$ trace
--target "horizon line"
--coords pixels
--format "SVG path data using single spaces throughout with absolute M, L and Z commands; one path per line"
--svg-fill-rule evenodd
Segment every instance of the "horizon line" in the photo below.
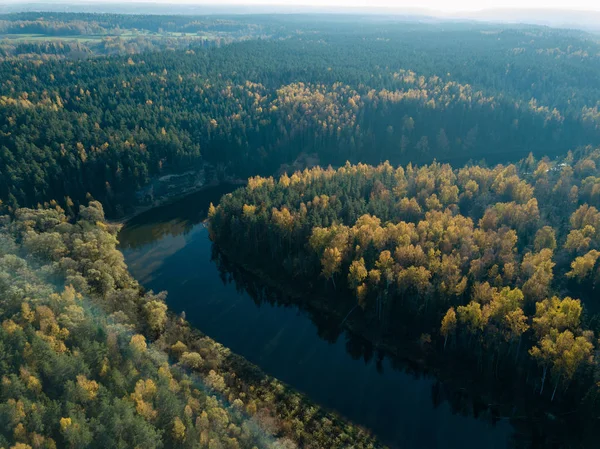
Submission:
M 174 6 L 221 7 L 225 6 L 240 7 L 272 7 L 295 8 L 307 8 L 319 10 L 362 10 L 407 11 L 417 11 L 448 14 L 492 12 L 549 12 L 600 13 L 600 5 L 596 9 L 588 7 L 561 7 L 555 6 L 551 7 L 535 6 L 499 6 L 468 9 L 447 9 L 428 6 L 388 5 L 376 4 L 372 5 L 342 5 L 337 3 L 321 4 L 309 3 L 301 0 L 285 3 L 278 0 L 271 2 L 260 1 L 254 2 L 242 2 L 234 0 L 225 0 L 221 2 L 212 1 L 178 0 L 180 1 L 161 0 L 39 0 L 25 1 L 21 0 L 4 0 L 4 5 L 13 4 L 19 4 L 24 7 L 28 5 L 52 4 L 71 5 L 80 7 L 106 4 L 115 5 L 138 4 Z

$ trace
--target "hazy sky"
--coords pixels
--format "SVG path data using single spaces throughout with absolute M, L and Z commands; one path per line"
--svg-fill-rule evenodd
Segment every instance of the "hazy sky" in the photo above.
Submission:
M 528 8 L 593 10 L 600 11 L 600 0 L 225 0 L 221 1 L 215 0 L 153 0 L 158 3 L 203 4 L 260 4 L 328 6 L 359 7 L 367 7 L 422 8 L 427 8 L 442 11 L 470 11 L 494 8 Z M 120 3 L 126 0 L 121 0 Z

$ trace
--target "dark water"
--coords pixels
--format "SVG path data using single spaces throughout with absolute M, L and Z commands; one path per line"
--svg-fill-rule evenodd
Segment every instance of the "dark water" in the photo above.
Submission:
M 157 291 L 168 290 L 168 305 L 175 312 L 185 311 L 190 323 L 208 335 L 259 366 L 265 371 L 304 393 L 316 402 L 371 430 L 382 441 L 392 446 L 405 449 L 440 448 L 472 449 L 510 447 L 513 429 L 507 420 L 498 420 L 493 425 L 492 413 L 484 408 L 479 414 L 473 405 L 444 400 L 444 387 L 431 376 L 424 375 L 371 350 L 369 344 L 340 331 L 338 322 L 329 323 L 295 307 L 253 299 L 253 295 L 231 282 L 211 259 L 212 247 L 207 231 L 201 223 L 211 201 L 216 204 L 222 195 L 232 190 L 232 186 L 220 186 L 191 195 L 173 204 L 153 209 L 131 220 L 120 233 L 121 248 L 132 273 L 146 288 Z

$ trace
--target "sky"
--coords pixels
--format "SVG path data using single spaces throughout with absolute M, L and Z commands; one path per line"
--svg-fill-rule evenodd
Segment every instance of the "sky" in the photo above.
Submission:
M 600 11 L 600 0 L 225 0 L 221 1 L 213 0 L 137 0 L 141 1 L 152 1 L 158 3 L 193 4 L 237 4 L 302 5 L 332 7 L 370 7 L 405 8 L 423 8 L 446 12 L 467 11 L 502 8 L 535 9 L 541 8 L 546 9 L 557 9 L 580 10 Z M 119 0 L 120 4 L 128 0 Z

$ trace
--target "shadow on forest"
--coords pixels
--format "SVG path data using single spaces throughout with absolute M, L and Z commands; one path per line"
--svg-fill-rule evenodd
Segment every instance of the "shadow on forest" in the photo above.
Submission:
M 356 333 L 353 326 L 343 326 L 349 308 L 334 299 L 318 301 L 322 298 L 305 299 L 314 296 L 309 294 L 303 296 L 283 293 L 285 289 L 275 284 L 267 285 L 266 281 L 231 260 L 213 243 L 212 248 L 212 260 L 217 266 L 222 283 L 234 285 L 238 293 L 247 293 L 258 307 L 265 304 L 296 308 L 309 317 L 316 327 L 319 337 L 331 343 L 344 337 L 346 350 L 353 359 L 368 363 L 374 360 L 379 373 L 383 374 L 385 358 L 393 369 L 418 378 L 424 377 L 432 380 L 431 393 L 431 403 L 435 409 L 447 402 L 453 414 L 482 419 L 493 425 L 506 419 L 514 429 L 508 448 L 581 448 L 594 447 L 600 436 L 595 423 L 596 419 L 587 404 L 577 404 L 566 400 L 562 403 L 550 403 L 536 394 L 528 383 L 529 375 L 524 383 L 521 378 L 532 369 L 520 370 L 504 366 L 491 369 L 482 362 L 459 351 L 443 351 L 440 346 L 424 337 L 409 345 L 397 340 L 382 341 L 379 334 L 375 342 Z
M 448 407 L 452 414 L 478 419 L 490 425 L 511 423 L 512 434 L 508 448 L 524 448 L 595 447 L 598 435 L 595 416 L 588 404 L 569 403 L 561 398 L 552 404 L 534 392 L 539 373 L 534 364 L 518 371 L 512 364 L 494 364 L 493 353 L 490 364 L 449 345 L 445 352 L 435 336 L 429 341 L 417 332 L 425 324 L 405 315 L 403 320 L 382 325 L 360 309 L 354 310 L 343 294 L 332 291 L 320 292 L 318 286 L 300 285 L 291 286 L 252 273 L 226 256 L 212 243 L 211 257 L 222 283 L 234 287 L 245 302 L 249 296 L 257 307 L 264 309 L 266 304 L 298 311 L 313 323 L 319 338 L 331 344 L 340 343 L 351 358 L 373 366 L 381 376 L 382 391 L 393 384 L 395 376 L 389 376 L 391 370 L 406 374 L 415 379 L 427 380 L 427 385 L 416 401 L 431 401 L 422 408 Z M 121 249 L 136 253 L 137 261 L 156 278 L 170 278 L 178 272 L 181 263 L 194 265 L 208 276 L 210 271 L 201 267 L 198 257 L 208 259 L 200 249 L 184 239 L 185 255 L 166 238 L 186 236 L 204 219 L 209 202 L 216 202 L 235 187 L 224 185 L 204 190 L 168 205 L 153 209 L 130 220 L 120 233 Z M 391 435 L 391 445 L 403 446 L 395 438 L 421 418 L 413 418 L 404 423 L 396 423 L 393 419 L 402 419 L 402 412 L 392 410 L 389 416 L 370 416 L 366 419 L 379 429 L 376 433 L 384 440 Z M 193 272 L 182 271 L 185 286 L 165 285 L 169 291 L 180 296 L 181 307 L 190 308 L 194 290 L 204 284 L 194 284 Z M 424 448 L 428 438 L 441 435 L 436 422 L 425 422 L 431 429 L 419 430 Z M 158 261 L 161 267 L 170 266 L 169 270 L 159 273 L 147 264 Z M 167 256 L 154 254 L 144 259 L 149 251 L 162 251 L 168 246 Z M 214 301 L 224 300 L 227 292 L 215 291 Z M 374 402 L 402 401 L 402 397 L 392 398 L 383 397 Z M 165 260 L 174 250 L 180 255 L 175 260 Z M 251 348 L 256 357 L 262 357 L 259 347 Z M 475 429 L 470 438 L 479 439 Z M 200 308 L 197 313 L 206 313 L 207 309 Z M 372 389 L 362 394 L 375 394 Z M 239 317 L 238 325 L 245 320 Z M 358 393 L 350 390 L 349 396 Z M 411 411 L 405 403 L 402 407 Z M 404 430 L 393 427 L 405 426 Z

